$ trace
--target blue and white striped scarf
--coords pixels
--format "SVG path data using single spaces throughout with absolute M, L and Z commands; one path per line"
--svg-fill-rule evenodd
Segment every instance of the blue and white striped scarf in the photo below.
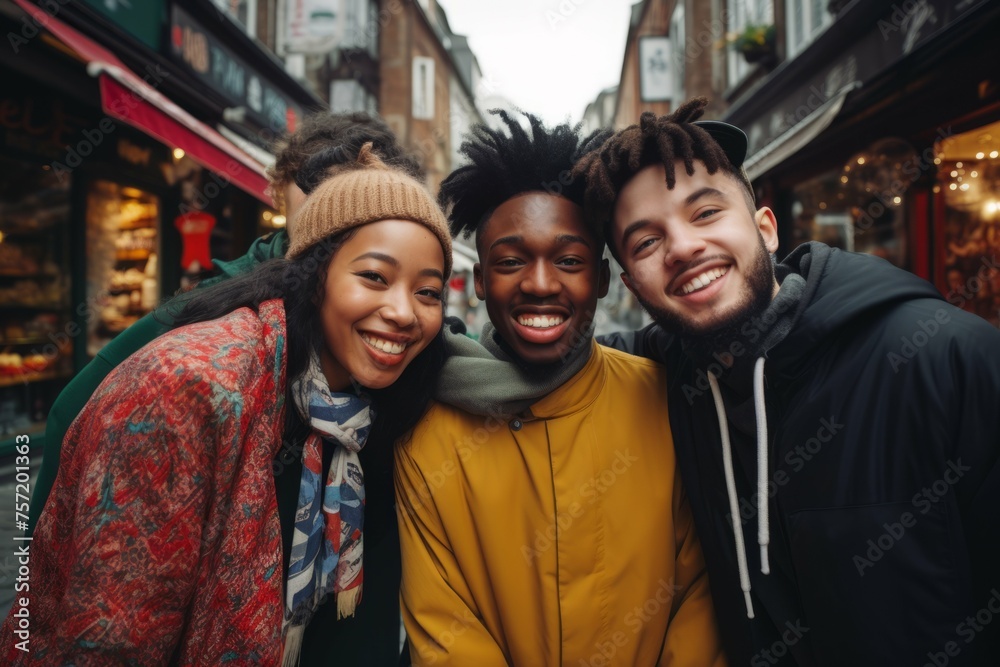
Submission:
M 286 587 L 284 631 L 285 639 L 283 665 L 297 665 L 305 626 L 329 593 L 335 594 L 339 618 L 353 615 L 361 597 L 363 574 L 364 479 L 358 455 L 370 432 L 373 414 L 366 396 L 347 393 L 332 393 L 320 366 L 318 356 L 313 352 L 307 370 L 292 385 L 293 398 L 300 415 L 314 429 L 304 444 L 300 486 Z M 335 448 L 325 485 L 321 484 L 324 441 Z

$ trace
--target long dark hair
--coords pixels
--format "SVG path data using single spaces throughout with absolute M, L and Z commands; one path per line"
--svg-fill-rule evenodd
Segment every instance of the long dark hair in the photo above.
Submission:
M 174 299 L 164 315 L 173 327 L 219 318 L 241 307 L 256 309 L 265 301 L 278 298 L 283 299 L 285 308 L 287 349 L 286 387 L 287 404 L 284 442 L 299 443 L 309 431 L 293 406 L 290 390 L 293 381 L 306 370 L 311 350 L 319 350 L 324 345 L 318 304 L 323 300 L 328 269 L 334 255 L 357 231 L 351 230 L 318 242 L 293 259 L 274 259 L 261 264 L 249 273 L 208 288 L 194 290 Z M 445 357 L 443 334 L 439 331 L 428 347 L 409 364 L 395 383 L 383 389 L 365 389 L 371 397 L 375 414 L 369 438 L 371 442 L 393 444 L 417 423 L 429 404 Z

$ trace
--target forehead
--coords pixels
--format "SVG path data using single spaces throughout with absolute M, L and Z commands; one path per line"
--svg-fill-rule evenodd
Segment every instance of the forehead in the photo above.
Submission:
M 480 230 L 478 236 L 481 247 L 488 248 L 493 241 L 502 237 L 516 235 L 535 242 L 555 239 L 559 235 L 572 234 L 593 240 L 593 234 L 585 222 L 582 207 L 563 197 L 542 192 L 531 192 L 516 196 L 506 201 L 497 208 Z
M 683 161 L 676 161 L 674 166 L 675 184 L 674 189 L 669 189 L 666 182 L 666 172 L 663 164 L 656 164 L 645 167 L 639 171 L 622 187 L 616 200 L 613 215 L 616 223 L 649 215 L 667 207 L 684 207 L 686 198 L 691 194 L 704 188 L 710 188 L 720 191 L 727 200 L 742 201 L 741 187 L 731 175 L 721 169 L 710 175 L 701 161 L 694 161 L 694 172 L 691 176 L 687 174 Z

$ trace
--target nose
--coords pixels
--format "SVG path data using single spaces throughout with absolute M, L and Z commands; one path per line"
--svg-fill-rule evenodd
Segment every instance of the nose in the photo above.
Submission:
M 410 328 L 416 324 L 417 320 L 414 304 L 415 297 L 406 290 L 401 288 L 389 290 L 386 294 L 386 301 L 380 311 L 382 318 L 402 329 Z
M 664 257 L 665 263 L 670 266 L 688 262 L 704 251 L 706 247 L 705 241 L 697 231 L 689 225 L 677 224 L 670 229 L 666 243 L 667 248 Z
M 545 297 L 557 294 L 561 291 L 561 284 L 555 274 L 555 270 L 548 261 L 539 261 L 529 268 L 521 283 L 520 288 L 522 292 L 540 297 Z

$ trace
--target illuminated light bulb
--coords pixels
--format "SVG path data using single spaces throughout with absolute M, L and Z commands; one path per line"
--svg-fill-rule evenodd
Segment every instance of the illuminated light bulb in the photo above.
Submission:
M 941 162 L 941 158 L 937 157 L 934 160 L 934 164 L 938 166 Z
M 175 160 L 181 160 L 185 155 L 185 151 L 180 148 L 174 148 L 173 151 L 173 156 Z
M 956 165 L 957 168 L 962 168 L 963 164 L 962 162 L 957 162 Z
M 270 211 L 265 210 L 262 215 L 263 220 L 266 221 L 270 221 L 273 217 L 273 213 Z
M 841 180 L 841 182 L 846 184 L 848 181 L 848 177 L 846 176 L 842 176 L 840 180 Z
M 281 227 L 285 226 L 286 222 L 286 216 L 279 214 L 273 216 L 272 220 L 272 224 L 276 227 Z
M 970 175 L 974 178 L 978 176 L 978 172 L 974 170 L 973 170 Z
M 990 152 L 989 157 L 993 159 L 997 158 L 1000 153 L 1000 152 L 999 152 L 995 150 Z
M 950 174 L 951 177 L 957 177 L 959 174 L 957 170 L 953 170 Z
M 861 165 L 865 164 L 865 158 L 863 157 L 859 157 L 857 160 L 857 164 Z
M 948 187 L 953 191 L 957 189 L 957 184 L 953 183 Z
M 969 184 L 965 183 L 961 185 L 960 188 L 962 191 L 966 191 L 970 188 Z
M 901 197 L 897 196 L 893 198 L 893 202 L 898 205 L 899 204 L 900 204 L 902 200 Z
M 935 185 L 933 188 L 933 192 L 935 193 L 939 193 L 941 188 L 940 189 L 940 185 Z
M 985 157 L 985 153 L 981 151 L 976 154 L 976 159 L 980 160 L 984 158 Z

